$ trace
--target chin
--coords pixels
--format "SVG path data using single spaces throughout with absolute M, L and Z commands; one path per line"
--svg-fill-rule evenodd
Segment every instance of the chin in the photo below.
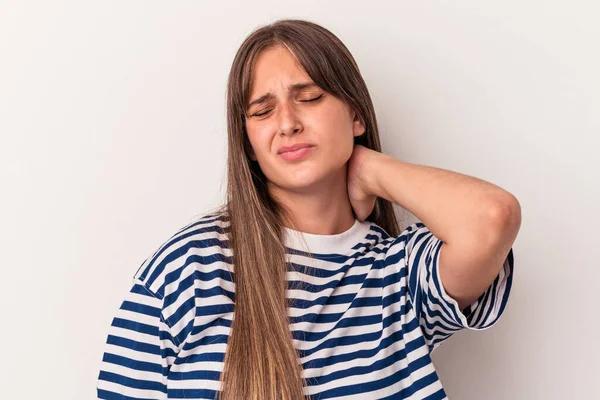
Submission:
M 296 191 L 302 191 L 318 185 L 319 181 L 314 179 L 305 179 L 303 180 L 293 180 L 285 182 L 284 186 L 282 186 L 286 189 Z
M 317 175 L 313 173 L 307 173 L 308 171 L 302 173 L 298 172 L 294 172 L 284 177 L 279 176 L 277 180 L 269 180 L 271 184 L 278 188 L 282 190 L 295 191 L 303 191 L 317 185 L 322 182 L 322 178 Z
M 298 176 L 293 179 L 289 180 L 285 182 L 284 187 L 289 190 L 296 191 L 308 191 L 312 188 L 317 189 L 328 186 L 331 186 L 330 179 L 325 175 L 313 175 L 307 176 Z
M 339 179 L 339 170 L 330 170 L 329 166 L 320 166 L 320 168 L 315 168 L 315 164 L 313 165 L 296 166 L 296 168 L 284 169 L 280 170 L 275 180 L 271 180 L 272 184 L 282 189 L 297 192 L 307 191 L 313 188 L 327 187 L 333 185 L 335 180 Z M 341 172 L 345 173 L 345 169 Z

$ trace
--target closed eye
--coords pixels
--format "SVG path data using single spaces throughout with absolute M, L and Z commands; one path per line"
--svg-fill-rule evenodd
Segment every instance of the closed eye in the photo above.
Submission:
M 317 97 L 312 99 L 306 100 L 301 100 L 301 102 L 313 102 L 318 100 L 322 98 L 323 96 L 323 94 L 322 94 Z M 267 114 L 272 110 L 268 110 L 261 113 L 257 113 L 253 114 L 253 116 L 257 116 L 259 117 Z
M 311 102 L 315 101 L 319 99 L 324 95 L 322 94 L 317 97 L 312 99 L 307 100 L 303 100 L 303 102 Z
M 266 111 L 261 113 L 255 113 L 254 116 L 262 116 L 268 113 L 269 112 L 271 111 L 269 110 Z

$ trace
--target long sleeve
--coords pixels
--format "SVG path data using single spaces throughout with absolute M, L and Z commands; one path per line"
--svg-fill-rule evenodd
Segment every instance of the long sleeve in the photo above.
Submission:
M 97 385 L 97 394 L 99 399 L 115 400 L 152 399 L 167 399 L 167 376 L 178 351 L 177 343 L 162 315 L 163 301 L 140 281 L 136 279 L 111 324 L 100 368 Z

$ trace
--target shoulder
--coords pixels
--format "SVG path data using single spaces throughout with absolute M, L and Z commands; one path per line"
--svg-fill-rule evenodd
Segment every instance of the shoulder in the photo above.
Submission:
M 228 240 L 229 220 L 225 212 L 219 211 L 195 216 L 191 218 L 191 221 L 182 226 L 160 243 L 151 254 L 141 264 L 134 276 L 135 280 L 146 287 L 151 293 L 160 298 L 164 297 L 165 286 L 180 279 L 183 272 L 191 265 L 208 257 L 224 259 L 229 255 L 229 244 Z
M 410 240 L 414 238 L 415 234 L 423 233 L 428 230 L 426 226 L 421 222 L 419 221 L 406 225 L 404 229 L 401 228 L 401 233 L 395 236 L 390 235 L 387 231 L 375 222 L 369 221 L 370 226 L 370 230 L 379 237 L 380 242 L 384 243 L 389 244 Z
M 417 221 L 406 226 L 399 235 L 393 236 L 389 235 L 385 230 L 375 223 L 371 223 L 371 230 L 377 233 L 379 237 L 377 243 L 380 249 L 384 251 L 388 256 L 396 258 L 401 258 L 412 251 L 413 248 L 418 248 L 426 243 L 430 243 L 437 239 L 423 222 Z

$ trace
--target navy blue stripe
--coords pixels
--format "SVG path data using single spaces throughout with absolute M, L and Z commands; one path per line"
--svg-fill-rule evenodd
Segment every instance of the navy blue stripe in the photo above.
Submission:
M 134 284 L 131 290 L 131 293 L 133 293 L 145 296 L 151 297 L 155 297 L 149 289 L 143 285 L 138 283 L 137 283 L 135 284 Z
M 97 389 L 97 393 L 98 399 L 105 400 L 157 400 L 155 399 L 136 397 L 127 396 L 123 394 L 115 393 L 111 391 L 101 390 L 103 389 Z
M 160 355 L 160 347 L 157 345 L 141 342 L 125 338 L 112 335 L 108 335 L 107 344 L 109 344 L 134 350 L 144 352 L 144 353 Z
M 167 392 L 166 385 L 160 382 L 130 378 L 114 373 L 105 371 L 101 371 L 98 379 L 123 385 L 131 388 L 138 389 L 159 391 L 165 393 Z
M 122 356 L 113 354 L 106 352 L 103 357 L 103 361 L 109 363 L 118 365 L 139 371 L 143 371 L 157 373 L 164 375 L 166 377 L 168 373 L 168 368 L 164 368 L 159 364 L 148 362 L 136 360 Z
M 168 389 L 168 398 L 179 399 L 214 399 L 216 396 L 216 391 L 208 389 Z
M 112 321 L 112 326 L 133 331 L 147 334 L 155 336 L 158 336 L 158 331 L 159 331 L 158 327 L 138 322 L 120 318 L 116 317 Z
M 437 291 L 441 295 L 443 292 L 441 278 L 438 273 L 439 263 L 439 259 L 441 248 L 444 244 L 444 242 L 440 241 L 431 251 L 435 253 L 432 268 L 428 269 L 427 278 L 428 282 L 433 283 Z M 461 320 L 459 316 L 460 310 L 457 309 L 458 307 L 441 297 L 438 300 L 429 290 L 428 296 L 428 300 L 439 305 L 448 312 L 448 316 L 452 318 L 456 323 L 461 324 Z
M 154 307 L 138 303 L 131 301 L 125 300 L 121 305 L 120 309 L 134 312 L 147 315 L 153 317 L 159 317 L 162 309 Z
M 442 400 L 447 398 L 447 396 L 444 390 L 445 389 L 439 389 L 439 390 L 432 394 L 426 397 L 424 400 Z

